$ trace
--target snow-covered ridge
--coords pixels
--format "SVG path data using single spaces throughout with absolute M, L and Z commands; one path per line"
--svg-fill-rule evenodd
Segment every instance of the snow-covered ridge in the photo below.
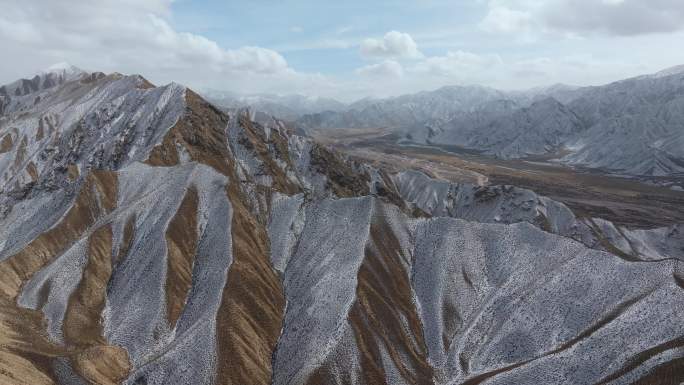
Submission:
M 0 86 L 0 98 L 17 97 L 24 96 L 49 89 L 64 84 L 65 82 L 77 80 L 89 74 L 79 68 L 66 63 L 58 63 L 50 67 L 41 71 L 30 79 L 21 79 L 9 84 Z
M 81 75 L 86 74 L 87 72 L 69 63 L 65 62 L 60 62 L 54 64 L 43 70 L 39 73 L 44 75 L 54 73 L 58 74 L 62 74 L 70 78 L 74 78 Z
M 0 138 L 11 144 L 0 156 L 0 178 L 4 183 L 4 191 L 21 195 L 30 193 L 30 189 L 53 189 L 68 183 L 69 178 L 77 177 L 89 169 L 115 169 L 131 162 L 145 160 L 149 153 L 178 121 L 185 110 L 185 87 L 173 83 L 166 86 L 149 88 L 146 80 L 139 76 L 106 75 L 99 73 L 80 76 L 56 86 L 25 95 L 11 97 L 4 107 L 4 112 L 0 122 Z
M 673 75 L 677 75 L 684 74 L 684 65 L 677 65 L 679 66 L 674 66 L 658 72 L 652 75 L 651 76 L 655 78 L 666 77 Z

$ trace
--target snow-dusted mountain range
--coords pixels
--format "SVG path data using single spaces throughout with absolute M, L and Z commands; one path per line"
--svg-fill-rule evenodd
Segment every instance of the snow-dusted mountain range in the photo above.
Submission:
M 365 99 L 351 104 L 347 110 L 338 112 L 328 111 L 312 115 L 303 116 L 297 123 L 304 128 L 364 128 L 387 127 L 416 128 L 427 121 L 435 119 L 446 120 L 460 113 L 469 111 L 484 103 L 506 98 L 506 94 L 490 88 L 474 86 L 463 87 L 459 86 L 445 87 L 435 91 L 402 96 L 386 99 Z
M 288 385 L 311 384 L 639 384 L 684 382 L 681 367 L 684 327 L 684 235 L 680 226 L 634 231 L 598 218 L 581 217 L 560 203 L 513 186 L 481 186 L 447 183 L 414 171 L 392 173 L 351 159 L 292 131 L 277 118 L 255 123 L 247 110 L 227 114 L 181 84 L 154 86 L 142 77 L 58 69 L 4 86 L 0 121 L 0 384 L 264 384 Z M 519 121 L 551 120 L 535 108 L 553 111 L 552 120 L 564 116 L 565 106 L 546 99 L 520 113 Z M 558 135 L 572 135 L 577 123 L 571 118 Z M 478 89 L 474 94 L 488 100 L 490 91 Z M 491 107 L 507 113 L 508 105 Z
M 522 92 L 505 92 L 475 87 L 453 87 L 412 95 L 366 103 L 346 111 L 304 116 L 299 122 L 304 128 L 352 128 L 385 127 L 398 129 L 408 141 L 439 145 L 455 145 L 505 159 L 521 158 L 542 155 L 556 158 L 562 163 L 630 175 L 661 176 L 684 174 L 684 67 L 679 66 L 651 75 L 642 76 L 596 87 L 574 87 L 559 85 Z
M 229 92 L 213 90 L 208 90 L 201 93 L 202 96 L 216 105 L 226 109 L 235 110 L 245 108 L 250 108 L 279 118 L 288 121 L 295 121 L 301 117 L 308 114 L 314 114 L 329 111 L 335 112 L 344 110 L 347 106 L 343 103 L 333 99 L 316 97 L 310 97 L 302 95 L 270 95 L 266 94 L 243 96 Z

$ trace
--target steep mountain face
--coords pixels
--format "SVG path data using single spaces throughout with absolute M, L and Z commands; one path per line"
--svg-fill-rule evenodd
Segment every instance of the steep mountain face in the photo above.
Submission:
M 446 138 L 440 140 L 449 143 L 450 141 L 459 142 L 464 142 L 468 139 L 468 135 L 478 134 L 477 128 L 491 125 L 495 120 L 508 115 L 518 110 L 520 106 L 517 102 L 506 99 L 498 99 L 483 104 L 469 111 L 463 112 L 450 119 L 434 119 L 426 122 L 423 129 L 410 128 L 405 130 L 404 137 L 411 142 L 430 144 L 439 137 L 443 136 Z
M 682 382 L 684 294 L 683 242 L 679 227 L 633 232 L 596 219 L 578 218 L 563 205 L 510 186 L 480 187 L 448 184 L 411 171 L 395 175 L 352 161 L 293 132 L 273 118 L 257 124 L 246 111 L 228 115 L 177 83 L 157 88 L 138 76 L 82 74 L 60 84 L 9 97 L 0 119 L 0 174 L 2 178 L 0 236 L 0 384 L 304 384 L 653 383 L 654 379 Z
M 447 143 L 475 149 L 481 149 L 485 153 L 504 159 L 518 158 L 535 155 L 542 155 L 556 151 L 565 143 L 584 129 L 582 123 L 573 112 L 554 99 L 548 98 L 533 103 L 530 107 L 516 108 L 514 103 L 502 101 L 494 105 L 490 104 L 474 112 L 457 117 L 439 128 L 440 134 L 436 134 L 427 139 L 427 143 Z
M 564 102 L 537 101 L 531 105 L 505 115 L 490 114 L 484 125 L 471 125 L 458 118 L 429 129 L 433 132 L 444 132 L 434 138 L 429 138 L 432 143 L 453 144 L 482 151 L 503 158 L 518 158 L 531 155 L 554 154 L 560 148 L 570 153 L 559 159 L 565 164 L 581 166 L 632 175 L 661 176 L 676 175 L 684 172 L 684 125 L 684 74 L 675 68 L 657 74 L 630 79 L 600 87 L 554 90 L 548 91 Z M 537 109 L 537 119 L 527 114 Z
M 585 89 L 579 97 L 568 104 L 569 108 L 576 112 L 589 129 L 569 144 L 574 152 L 563 159 L 568 163 L 628 172 L 633 174 L 658 176 L 683 173 L 684 169 L 684 123 L 684 72 L 670 71 L 650 76 L 646 76 L 615 83 L 604 87 Z

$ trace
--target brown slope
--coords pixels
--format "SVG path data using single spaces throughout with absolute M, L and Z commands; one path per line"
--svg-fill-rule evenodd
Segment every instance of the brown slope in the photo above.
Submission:
M 271 358 L 281 331 L 285 302 L 281 281 L 270 265 L 268 241 L 265 228 L 252 217 L 247 210 L 237 199 L 235 190 L 229 188 L 229 196 L 233 205 L 233 262 L 228 275 L 228 282 L 224 289 L 222 303 L 218 314 L 217 327 L 219 334 L 219 364 L 216 384 L 229 385 L 270 384 L 272 375 Z
M 79 375 L 89 383 L 95 385 L 113 385 L 120 384 L 126 379 L 131 368 L 128 355 L 125 349 L 116 346 L 106 345 L 96 345 L 73 356 L 71 362 L 74 369 Z
M 104 309 L 106 300 L 106 287 L 112 273 L 111 255 L 112 247 L 112 232 L 110 226 L 104 226 L 95 231 L 89 239 L 88 250 L 88 260 L 81 281 L 70 298 L 65 316 L 63 327 L 66 344 L 79 350 L 72 358 L 72 365 L 75 371 L 92 384 L 117 384 L 127 377 L 130 367 L 126 351 L 119 347 L 109 345 L 104 337 L 101 321 L 101 314 Z
M 1 142 L 0 140 L 0 154 L 8 152 L 13 148 L 13 142 L 12 137 L 8 132 L 3 138 Z
M 375 216 L 370 228 L 371 236 L 370 241 L 366 248 L 366 254 L 358 275 L 357 299 L 351 310 L 350 319 L 362 357 L 361 362 L 363 381 L 368 384 L 382 384 L 387 383 L 385 372 L 381 366 L 382 360 L 380 349 L 387 351 L 398 372 L 408 384 L 427 385 L 433 383 L 433 371 L 427 360 L 427 350 L 422 333 L 422 328 L 413 299 L 409 277 L 401 262 L 411 258 L 403 254 L 399 242 L 384 216 Z
M 289 180 L 284 172 L 275 162 L 274 156 L 281 157 L 289 165 L 293 167 L 292 161 L 289 157 L 287 139 L 282 136 L 277 132 L 273 132 L 269 139 L 267 138 L 263 129 L 261 129 L 245 115 L 237 116 L 239 120 L 243 135 L 241 144 L 254 152 L 254 153 L 265 166 L 265 172 L 272 177 L 273 181 L 272 189 L 288 195 L 293 195 L 300 192 L 300 188 Z
M 135 213 L 127 219 L 126 224 L 124 228 L 123 237 L 119 246 L 118 252 L 116 255 L 112 255 L 112 265 L 114 266 L 128 255 L 134 239 L 136 218 Z
M 186 90 L 186 110 L 184 116 L 169 131 L 160 144 L 153 149 L 146 163 L 155 166 L 173 166 L 179 164 L 180 159 L 178 153 L 177 146 L 182 146 L 188 153 L 192 160 L 210 166 L 222 174 L 230 176 L 231 172 L 230 154 L 227 148 L 227 141 L 224 130 L 228 122 L 228 117 L 215 107 L 205 101 L 198 95 L 190 90 Z
M 65 354 L 64 350 L 49 341 L 46 331 L 46 322 L 43 316 L 42 312 L 21 308 L 7 298 L 0 296 L 0 335 L 0 384 L 16 384 L 20 385 L 47 384 L 55 383 L 55 379 L 51 363 L 53 357 Z
M 32 359 L 27 359 L 25 355 L 15 354 L 0 349 L 0 384 L 15 385 L 51 385 L 56 383 L 53 376 L 49 373 L 49 369 L 39 367 L 42 365 L 36 363 L 37 358 L 29 356 Z
M 340 156 L 324 146 L 315 144 L 311 153 L 311 164 L 317 171 L 328 177 L 328 188 L 332 191 L 339 197 L 350 197 L 365 196 L 370 194 L 369 184 L 370 180 L 366 174 L 360 174 L 354 171 L 349 164 L 345 162 Z
M 607 384 L 618 379 L 628 373 L 634 370 L 647 361 L 666 351 L 684 348 L 684 336 L 663 343 L 641 352 L 630 359 L 623 367 L 600 381 L 598 385 Z M 651 383 L 656 384 L 678 384 L 684 380 L 684 372 L 676 373 L 676 368 L 684 369 L 684 362 L 680 359 L 676 359 L 668 363 L 663 364 L 655 368 L 638 383 L 643 384 L 647 384 Z
M 63 332 L 66 343 L 76 346 L 85 347 L 95 344 L 101 344 L 105 343 L 102 333 L 102 328 L 99 321 L 100 315 L 105 305 L 106 285 L 112 272 L 110 260 L 111 259 L 112 233 L 109 225 L 98 229 L 90 236 L 88 244 L 88 260 L 79 284 L 70 297 L 65 316 L 63 327 Z
M 116 174 L 111 172 L 102 172 L 98 171 L 89 174 L 78 195 L 76 200 L 60 223 L 34 240 L 18 253 L 0 262 L 0 294 L 13 302 L 18 295 L 23 284 L 55 257 L 61 254 L 82 237 L 97 220 L 113 210 L 116 200 Z
M 170 223 L 166 233 L 166 237 L 168 252 L 168 264 L 166 284 L 166 297 L 167 315 L 170 326 L 173 329 L 185 305 L 192 283 L 192 270 L 198 242 L 198 226 L 197 222 L 198 196 L 196 188 L 190 187 L 187 191 L 178 211 Z
M 684 381 L 684 358 L 678 358 L 660 365 L 651 370 L 649 373 L 632 384 L 634 385 L 681 385 Z
M 36 142 L 38 142 L 42 140 L 45 136 L 44 121 L 47 120 L 43 117 L 42 117 L 38 119 L 38 127 L 35 138 Z
M 365 249 L 365 256 L 358 273 L 357 280 L 356 299 L 348 316 L 358 351 L 359 373 L 352 372 L 349 362 L 340 362 L 340 357 L 345 357 L 344 346 L 340 346 L 307 378 L 306 385 L 344 385 L 351 384 L 394 385 L 391 381 L 383 355 L 387 355 L 399 376 L 408 384 L 417 385 L 433 385 L 433 369 L 427 361 L 427 351 L 417 310 L 414 303 L 409 275 L 403 264 L 412 258 L 403 251 L 393 228 L 389 224 L 386 211 L 380 205 L 373 217 L 370 227 L 370 237 Z
M 0 263 L 0 300 L 3 310 L 0 314 L 0 354 L 3 358 L 0 364 L 0 370 L 4 364 L 7 368 L 0 371 L 7 378 L 17 377 L 28 382 L 45 383 L 46 379 L 54 379 L 51 362 L 53 357 L 79 354 L 76 350 L 62 348 L 54 345 L 47 339 L 45 321 L 42 312 L 20 308 L 15 301 L 22 287 L 32 276 L 84 236 L 92 225 L 100 218 L 112 211 L 116 200 L 116 174 L 107 172 L 94 172 L 87 177 L 74 203 L 62 220 L 50 230 L 40 235 L 21 251 Z
M 36 167 L 34 162 L 31 161 L 27 166 L 26 170 L 29 175 L 34 183 L 38 181 L 39 177 L 38 171 Z
M 27 155 L 27 148 L 28 144 L 26 136 L 23 136 L 21 142 L 20 140 L 19 146 L 16 153 L 14 161 L 14 167 L 18 170 L 22 165 Z
M 217 318 L 217 335 L 218 351 L 216 384 L 271 384 L 271 358 L 281 327 L 285 302 L 280 280 L 270 264 L 268 242 L 264 225 L 256 220 L 248 208 L 248 201 L 241 191 L 235 171 L 235 165 L 228 150 L 225 129 L 228 123 L 228 116 L 188 89 L 186 95 L 187 109 L 185 115 L 170 131 L 161 144 L 152 151 L 147 163 L 158 166 L 172 166 L 180 163 L 176 145 L 183 146 L 192 160 L 209 166 L 229 177 L 228 195 L 233 211 L 232 227 L 233 257 Z

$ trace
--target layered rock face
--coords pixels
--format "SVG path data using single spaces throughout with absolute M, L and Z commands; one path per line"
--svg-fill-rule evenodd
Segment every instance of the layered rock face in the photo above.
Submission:
M 157 88 L 138 76 L 77 73 L 56 84 L 4 96 L 0 118 L 0 205 L 0 384 L 509 384 L 678 383 L 684 380 L 684 271 L 681 261 L 684 243 L 678 228 L 631 231 L 594 218 L 578 218 L 563 205 L 515 187 L 453 185 L 411 172 L 394 175 L 350 160 L 292 132 L 275 119 L 256 124 L 248 113 L 224 114 L 190 90 L 175 84 Z

